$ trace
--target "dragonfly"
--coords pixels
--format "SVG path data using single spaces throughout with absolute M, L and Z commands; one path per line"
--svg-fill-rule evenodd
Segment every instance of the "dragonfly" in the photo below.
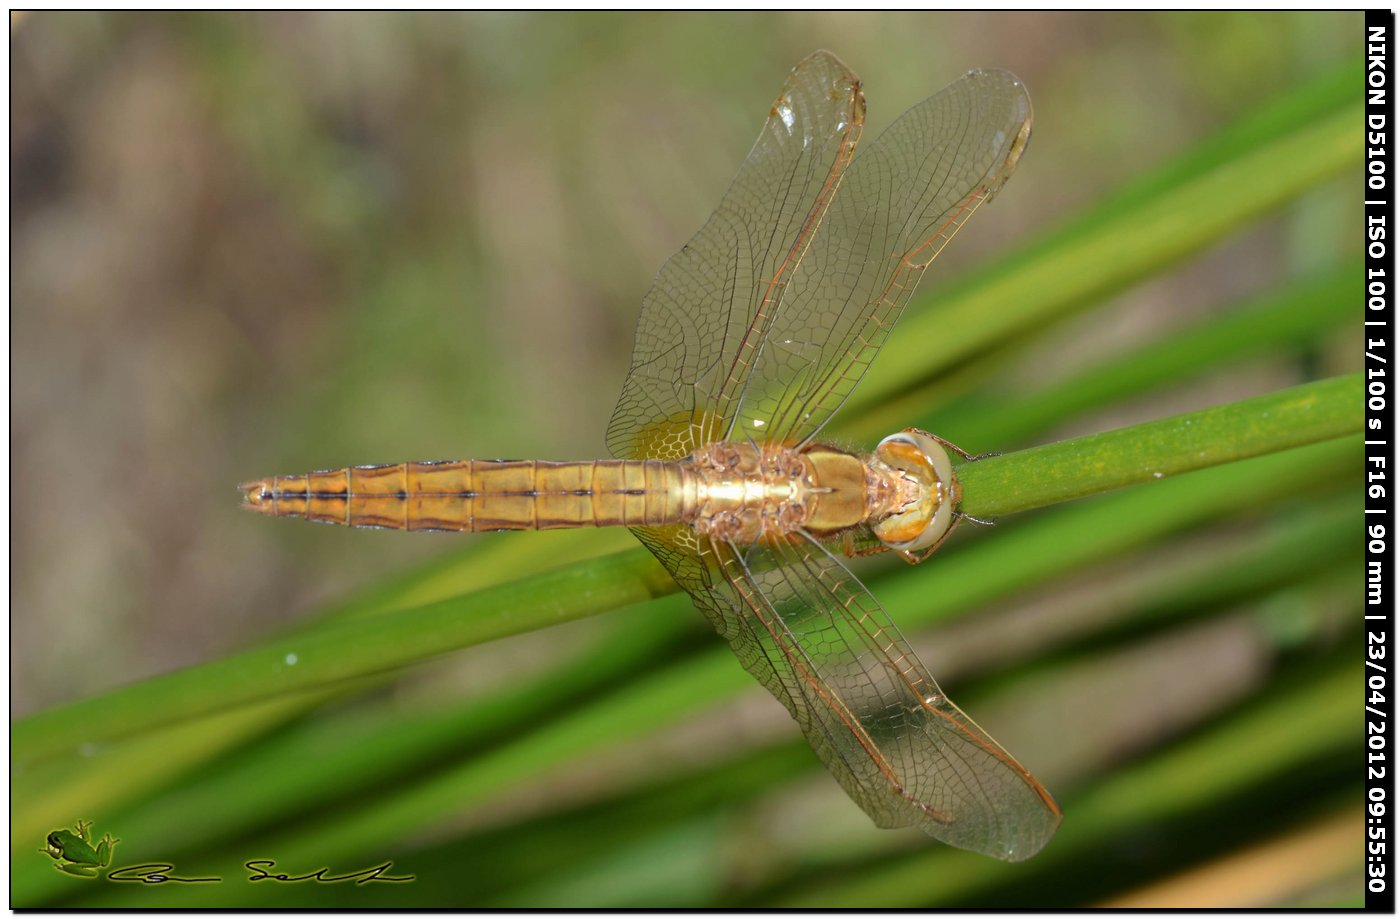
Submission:
M 710 219 L 660 270 L 642 305 L 631 364 L 606 435 L 614 459 L 578 462 L 464 460 L 361 466 L 261 479 L 242 485 L 245 506 L 260 513 L 349 526 L 464 532 L 626 525 L 668 570 L 753 676 L 787 708 L 814 751 L 852 799 L 881 827 L 915 826 L 945 843 L 1009 861 L 1028 859 L 1048 842 L 1062 819 L 1056 800 L 1022 765 L 948 699 L 887 614 L 842 559 L 891 550 L 911 563 L 924 560 L 959 522 L 960 491 L 951 454 L 973 458 L 935 435 L 913 428 L 891 434 L 867 454 L 823 442 L 820 434 L 871 365 L 929 264 L 977 209 L 996 194 L 1012 174 L 1029 140 L 1033 112 L 1024 84 L 1005 70 L 973 70 L 905 113 L 857 156 L 866 110 L 861 81 L 836 55 L 819 50 L 794 67 L 773 104 L 761 133 Z

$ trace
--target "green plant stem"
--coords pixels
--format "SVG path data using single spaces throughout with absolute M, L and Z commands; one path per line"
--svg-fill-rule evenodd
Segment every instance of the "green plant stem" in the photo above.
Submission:
M 18 767 L 41 757 L 174 721 L 293 691 L 386 670 L 459 648 L 591 615 L 677 591 L 675 583 L 649 555 L 635 550 L 556 569 L 528 578 L 406 611 L 396 616 L 359 618 L 333 622 L 223 659 L 154 678 L 104 694 L 45 711 L 13 723 L 11 733 L 12 750 Z
M 1360 117 L 1359 104 L 1344 104 L 1294 123 L 1265 111 L 1259 120 L 1281 122 L 1261 131 L 1258 144 L 1241 145 L 1226 137 L 1204 147 L 1195 158 L 1197 170 L 1170 168 L 1099 206 L 1095 211 L 1046 237 L 1045 242 L 975 275 L 941 297 L 935 309 L 917 311 L 904 318 L 899 332 L 853 396 L 846 412 L 857 415 L 881 404 L 917 380 L 924 379 L 985 348 L 1101 299 L 1167 264 L 1176 262 L 1329 178 L 1355 168 L 1361 153 L 1361 137 L 1354 127 Z M 1281 112 L 1301 103 L 1291 97 L 1278 107 Z
M 1245 795 L 1331 752 L 1354 753 L 1360 741 L 1351 714 L 1360 678 L 1355 667 L 1336 667 L 1296 687 L 1286 687 L 1172 749 L 1098 783 L 1065 805 L 1076 815 L 1032 866 L 1038 871 L 1050 871 L 1113 845 L 1115 839 L 1184 811 L 1219 807 L 1235 796 Z M 1005 867 L 944 848 L 932 849 L 817 888 L 807 888 L 784 899 L 780 905 L 790 908 L 898 908 L 974 895 L 977 891 L 1007 881 Z M 1241 751 L 1268 751 L 1268 755 L 1241 755 Z
M 335 621 L 220 660 L 168 674 L 21 719 L 11 726 L 13 761 L 19 770 L 43 757 L 181 719 L 391 669 L 463 647 L 591 615 L 674 592 L 677 586 L 648 555 L 634 550 L 556 569 L 539 575 L 383 617 Z M 1104 434 L 992 458 L 960 467 L 966 513 L 976 517 L 1009 514 L 1194 469 L 1337 437 L 1360 428 L 1360 379 L 1358 374 L 1314 383 L 1250 400 Z
M 1358 260 L 1334 270 L 1277 288 L 1255 300 L 1218 313 L 1137 347 L 1105 358 L 1043 388 L 1027 393 L 1007 380 L 1014 374 L 992 372 L 992 378 L 931 412 L 918 401 L 932 399 L 924 386 L 892 402 L 885 429 L 870 427 L 860 420 L 859 433 L 878 437 L 913 418 L 917 424 L 956 443 L 1009 449 L 1026 443 L 1040 433 L 1077 416 L 1155 389 L 1181 384 L 1183 380 L 1258 355 L 1271 355 L 1312 345 L 1335 329 L 1354 321 L 1355 304 L 1361 299 L 1363 274 Z M 904 421 L 894 421 L 899 406 L 903 406 Z M 1010 359 L 1023 364 L 1018 354 Z
M 972 517 L 991 518 L 1016 513 L 1211 466 L 1336 438 L 1362 430 L 1362 381 L 1359 373 L 1320 381 L 1205 410 L 964 464 L 957 470 L 963 489 L 962 511 Z
M 958 552 L 939 565 L 925 565 L 875 585 L 900 625 L 911 628 L 965 613 L 1027 586 L 1031 579 L 1120 556 L 1153 538 L 1188 529 L 1202 521 L 1297 492 L 1305 481 L 1336 474 L 1339 458 L 1355 455 L 1356 447 L 1339 440 L 1208 470 L 1163 484 L 1161 488 L 1132 490 L 1097 501 L 1066 508 Z M 389 840 L 407 838 L 413 831 L 536 780 L 566 762 L 672 724 L 690 712 L 754 687 L 752 680 L 736 665 L 732 653 L 717 642 L 704 652 L 632 682 L 626 689 L 566 710 L 518 738 L 437 774 L 375 791 L 374 800 L 309 828 L 298 826 L 261 839 L 259 847 L 297 859 L 351 859 L 370 851 L 383 851 Z
M 483 722 L 491 723 L 496 700 L 471 699 L 454 704 L 450 712 L 396 711 L 391 720 L 346 728 L 337 722 L 312 721 L 283 732 L 253 755 L 227 757 L 193 782 L 121 815 L 120 825 L 133 838 L 159 839 L 166 857 L 176 857 L 184 847 L 207 847 L 220 838 L 274 824 L 301 809 L 319 806 L 338 795 L 371 794 L 375 788 L 415 783 L 420 764 L 482 731 Z M 1216 612 L 1220 603 L 1233 602 L 1335 563 L 1339 554 L 1352 556 L 1356 501 L 1341 495 L 1305 506 L 1306 524 L 1281 522 L 1259 534 L 1246 551 L 1210 555 L 1185 568 L 1179 565 L 1154 566 L 1140 595 L 1153 598 L 1145 607 L 1137 592 L 1096 597 L 1094 603 L 1114 607 L 1112 633 L 1128 633 L 1150 619 L 1162 624 Z M 639 632 L 688 626 L 696 618 L 673 602 L 647 604 L 610 618 L 609 636 L 586 651 L 588 665 L 606 667 L 621 645 Z M 46 803 L 56 792 L 37 788 L 18 802 L 14 813 L 34 811 L 45 814 L 74 810 Z M 552 676 L 547 687 L 554 697 L 582 695 L 565 672 Z M 459 742 L 425 751 L 421 736 L 440 727 Z M 513 732 L 547 730 L 540 713 L 520 712 Z M 277 761 L 305 761 L 310 757 L 323 763 L 314 773 L 276 769 Z M 974 553 L 1005 555 L 992 539 L 967 548 Z M 1134 526 L 1151 526 L 1149 512 L 1132 515 Z M 1042 633 L 1038 647 L 1055 649 L 1058 640 Z M 118 816 L 110 807 L 99 807 L 91 797 L 87 808 Z M 627 655 L 634 673 L 643 663 L 635 653 Z M 917 626 L 919 617 L 900 615 L 902 625 Z M 200 813 L 197 823 L 179 819 L 185 813 Z M 683 795 L 693 794 L 693 783 L 686 780 Z M 871 584 L 883 598 L 886 584 Z M 958 561 L 967 551 L 939 561 Z M 1277 474 L 1267 477 L 1271 485 L 1281 481 Z M 711 652 L 724 659 L 725 652 L 717 647 Z M 1062 544 L 1084 540 L 1061 537 Z M 718 686 L 705 691 L 712 700 Z M 1108 501 L 1133 497 L 1129 492 Z

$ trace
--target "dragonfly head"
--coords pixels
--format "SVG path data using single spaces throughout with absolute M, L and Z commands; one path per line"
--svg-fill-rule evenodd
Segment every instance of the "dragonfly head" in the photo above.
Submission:
M 917 485 L 917 497 L 897 512 L 873 525 L 873 532 L 888 548 L 901 553 L 919 553 L 929 551 L 948 535 L 956 521 L 954 514 L 959 495 L 959 489 L 948 452 L 937 440 L 920 431 L 908 429 L 883 439 L 877 446 L 875 456 L 878 461 L 897 471 Z

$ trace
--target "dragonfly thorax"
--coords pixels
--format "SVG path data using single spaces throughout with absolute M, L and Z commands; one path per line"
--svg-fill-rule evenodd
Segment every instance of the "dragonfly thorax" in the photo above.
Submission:
M 698 449 L 689 459 L 689 471 L 694 477 L 694 502 L 687 516 L 697 533 L 720 540 L 744 544 L 782 538 L 801 529 L 809 515 L 810 493 L 813 486 L 812 469 L 799 452 L 777 445 L 758 445 L 715 442 Z
M 694 479 L 694 503 L 689 519 L 697 533 L 737 544 L 789 540 L 802 530 L 822 539 L 863 524 L 871 524 L 904 513 L 915 512 L 929 503 L 920 479 L 877 457 L 866 459 L 829 445 L 817 444 L 797 449 L 778 444 L 738 444 L 717 441 L 700 449 L 687 461 Z

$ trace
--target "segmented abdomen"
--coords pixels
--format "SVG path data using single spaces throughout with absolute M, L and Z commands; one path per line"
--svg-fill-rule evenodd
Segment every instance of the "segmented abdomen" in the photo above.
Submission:
M 677 463 L 654 461 L 604 461 L 572 462 L 465 460 L 354 467 L 264 479 L 242 485 L 246 507 L 269 516 L 297 517 L 340 525 L 414 530 L 481 531 L 649 525 L 683 521 L 694 496 L 693 478 Z

